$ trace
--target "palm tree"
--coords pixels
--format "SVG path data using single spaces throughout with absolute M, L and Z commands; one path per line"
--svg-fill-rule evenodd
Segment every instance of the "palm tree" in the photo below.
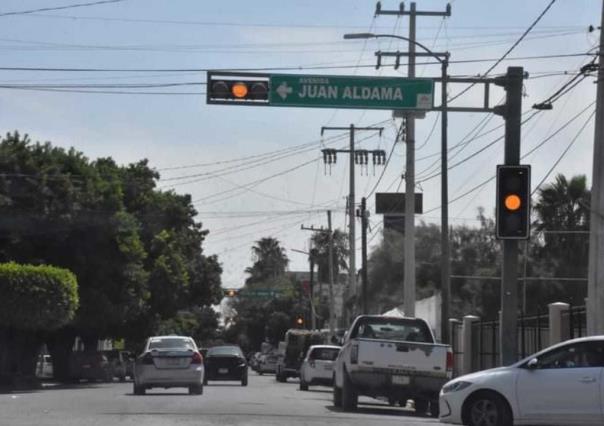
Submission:
M 321 230 L 313 235 L 312 240 L 313 248 L 312 253 L 314 256 L 314 262 L 318 267 L 318 278 L 320 282 L 329 282 L 329 230 Z M 337 279 L 339 273 L 343 270 L 348 270 L 348 246 L 347 241 L 348 235 L 337 229 L 333 233 L 333 253 L 334 279 Z
M 246 280 L 246 284 L 251 284 L 273 280 L 278 277 L 284 275 L 287 269 L 289 263 L 289 259 L 285 253 L 285 249 L 281 247 L 280 242 L 274 238 L 268 237 L 258 240 L 252 248 L 252 256 L 253 266 L 246 268 L 246 272 L 251 276 Z
M 587 272 L 588 247 L 589 241 L 588 234 L 582 231 L 589 231 L 589 212 L 590 192 L 587 187 L 585 175 L 573 176 L 569 181 L 564 175 L 558 174 L 553 182 L 540 189 L 534 208 L 536 219 L 535 227 L 537 231 L 541 231 L 540 244 L 536 251 L 537 256 L 541 259 L 547 272 L 559 277 L 580 278 L 585 277 Z M 557 296 L 571 298 L 570 302 L 582 303 L 586 288 L 578 283 L 559 283 L 557 287 L 564 290 Z

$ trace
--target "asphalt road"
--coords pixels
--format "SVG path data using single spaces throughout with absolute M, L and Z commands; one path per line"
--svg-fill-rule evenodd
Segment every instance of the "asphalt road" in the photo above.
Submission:
M 146 426 L 195 425 L 276 425 L 280 426 L 316 424 L 331 425 L 346 425 L 415 426 L 439 423 L 436 419 L 418 417 L 410 410 L 389 407 L 386 403 L 363 397 L 356 413 L 344 413 L 333 407 L 331 399 L 331 388 L 311 387 L 309 392 L 299 391 L 297 381 L 290 379 L 286 384 L 276 382 L 273 376 L 260 376 L 250 372 L 248 388 L 235 383 L 223 382 L 210 382 L 201 396 L 189 396 L 185 389 L 152 389 L 144 396 L 133 396 L 131 383 L 91 384 L 84 383 L 72 386 L 49 386 L 40 391 L 0 394 L 0 426 L 47 425 L 51 426 L 142 425 Z

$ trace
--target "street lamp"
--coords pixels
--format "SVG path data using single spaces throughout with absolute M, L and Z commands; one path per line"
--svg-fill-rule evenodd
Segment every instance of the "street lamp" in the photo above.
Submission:
M 436 59 L 441 65 L 441 104 L 440 108 L 441 114 L 441 295 L 442 299 L 441 308 L 441 337 L 444 343 L 448 341 L 448 325 L 450 297 L 450 278 L 449 274 L 450 260 L 448 213 L 448 169 L 447 152 L 448 148 L 447 133 L 448 122 L 447 111 L 447 74 L 450 52 L 434 52 L 419 42 L 403 36 L 388 34 L 360 33 L 349 33 L 342 37 L 347 40 L 356 39 L 387 38 L 393 38 L 406 41 L 425 51 L 420 53 L 413 52 L 413 56 L 430 56 Z M 405 204 L 405 253 L 414 253 L 413 246 L 414 242 L 415 186 L 415 162 L 407 160 Z M 415 288 L 414 283 L 408 281 L 414 280 L 415 262 L 414 256 L 405 256 L 405 289 L 411 285 Z M 414 159 L 414 145 L 407 143 L 407 159 Z M 413 271 L 412 280 L 408 278 L 408 271 Z M 405 301 L 406 306 L 411 303 L 406 296 Z M 413 305 L 415 300 L 415 293 L 413 296 Z

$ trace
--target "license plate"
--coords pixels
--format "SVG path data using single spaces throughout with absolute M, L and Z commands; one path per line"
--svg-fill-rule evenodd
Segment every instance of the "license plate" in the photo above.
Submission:
M 392 384 L 397 385 L 408 385 L 410 382 L 410 378 L 407 376 L 392 376 Z
M 226 368 L 221 368 L 218 370 L 219 374 L 226 374 L 230 371 Z
M 168 359 L 167 362 L 167 364 L 171 366 L 175 366 L 180 365 L 180 360 L 178 359 Z

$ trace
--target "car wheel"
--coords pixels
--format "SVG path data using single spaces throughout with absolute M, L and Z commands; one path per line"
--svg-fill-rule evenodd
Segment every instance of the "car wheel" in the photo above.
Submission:
M 208 379 L 207 375 L 204 374 L 203 385 L 208 385 Z
M 189 394 L 192 395 L 199 395 L 203 394 L 203 385 L 199 384 L 198 385 L 194 385 L 189 387 Z
M 434 400 L 430 401 L 430 408 L 429 410 L 431 417 L 436 418 L 440 417 L 439 416 L 439 403 L 437 400 Z
M 119 381 L 121 382 L 125 382 L 126 381 L 126 377 L 127 376 L 123 375 L 119 377 Z
M 301 378 L 300 377 L 299 388 L 302 391 L 308 391 L 309 387 L 308 383 L 306 382 Z
M 243 375 L 241 381 L 241 386 L 247 386 L 248 384 L 248 377 L 247 373 Z
M 414 399 L 415 413 L 422 416 L 426 415 L 429 407 L 429 401 L 425 399 L 421 399 L 417 398 L 419 399 Z
M 260 376 L 264 375 L 263 374 L 263 371 L 259 370 L 257 371 Z
M 336 386 L 335 378 L 334 377 L 333 394 L 333 402 L 334 406 L 339 408 L 342 407 L 342 390 Z
M 146 390 L 144 386 L 137 385 L 134 381 L 133 386 L 133 394 L 136 395 L 145 395 Z
M 388 404 L 391 406 L 395 406 L 397 401 L 396 400 L 396 399 L 391 397 L 389 398 L 388 399 Z
M 354 386 L 349 377 L 347 372 L 344 369 L 343 376 L 342 399 L 342 407 L 344 411 L 353 411 L 357 408 L 358 400 L 358 395 Z
M 510 426 L 513 424 L 512 419 L 512 414 L 509 408 L 503 399 L 496 394 L 489 392 L 485 392 L 474 396 L 467 404 L 466 418 L 468 426 Z
M 287 380 L 287 378 L 284 373 L 280 373 L 279 371 L 276 376 L 277 381 L 281 383 L 285 383 Z

